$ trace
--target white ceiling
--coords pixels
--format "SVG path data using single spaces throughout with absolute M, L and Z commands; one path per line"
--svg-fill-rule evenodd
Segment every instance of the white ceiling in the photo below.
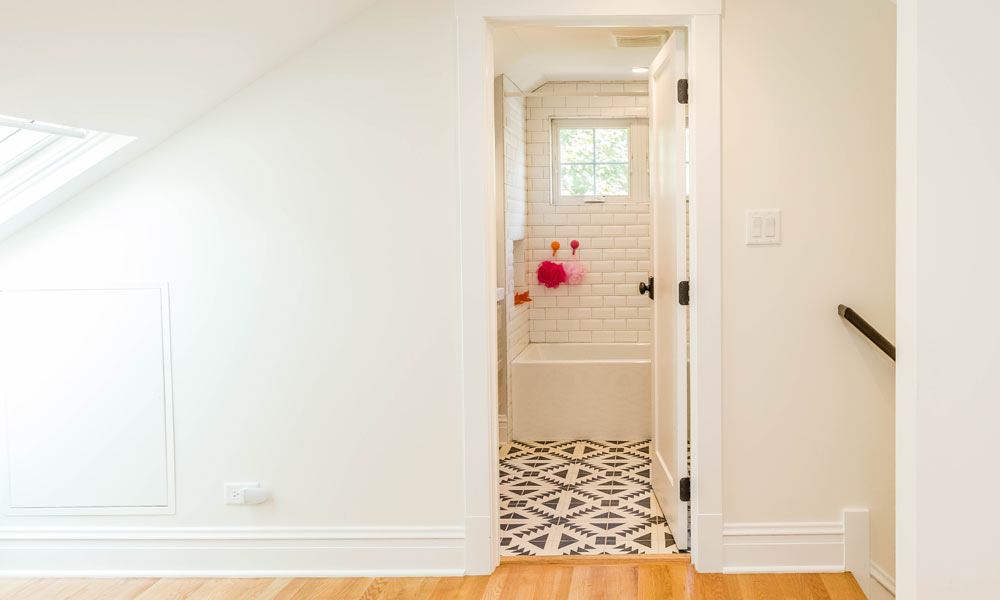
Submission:
M 530 27 L 498 27 L 494 32 L 495 73 L 509 76 L 522 90 L 531 91 L 547 81 L 602 80 L 645 80 L 647 75 L 631 73 L 633 66 L 648 66 L 659 50 L 653 47 L 633 48 L 617 48 L 612 32 L 623 28 L 579 27 L 575 28 Z
M 0 0 L 0 114 L 132 135 L 148 143 L 180 128 L 288 57 L 301 50 L 359 9 L 370 0 Z

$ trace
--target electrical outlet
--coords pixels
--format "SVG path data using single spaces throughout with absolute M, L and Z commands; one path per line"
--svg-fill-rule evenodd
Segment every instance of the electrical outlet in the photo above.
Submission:
M 232 482 L 228 483 L 224 483 L 224 503 L 228 505 L 241 505 L 246 504 L 244 491 L 248 488 L 259 488 L 259 482 Z

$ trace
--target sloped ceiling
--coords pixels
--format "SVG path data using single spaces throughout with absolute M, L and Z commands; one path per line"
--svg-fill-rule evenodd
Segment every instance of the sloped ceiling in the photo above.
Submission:
M 616 46 L 614 32 L 623 32 L 623 28 L 579 27 L 498 27 L 494 32 L 495 73 L 509 76 L 522 90 L 529 91 L 548 81 L 599 80 L 645 80 L 648 75 L 631 73 L 631 67 L 648 66 L 658 52 L 658 47 L 620 48 Z
M 8 0 L 0 5 L 0 114 L 132 135 L 149 144 L 183 126 L 288 57 L 301 50 L 371 1 L 367 0 Z

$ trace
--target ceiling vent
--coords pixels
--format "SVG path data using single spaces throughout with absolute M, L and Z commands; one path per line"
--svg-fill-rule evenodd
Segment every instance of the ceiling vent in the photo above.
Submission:
M 616 47 L 623 48 L 660 47 L 665 44 L 669 35 L 669 31 L 665 30 L 637 29 L 630 29 L 626 30 L 618 30 L 611 32 L 615 40 Z

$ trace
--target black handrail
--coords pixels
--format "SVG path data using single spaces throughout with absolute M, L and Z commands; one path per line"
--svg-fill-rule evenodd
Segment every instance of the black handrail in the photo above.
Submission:
M 894 345 L 852 309 L 842 304 L 838 305 L 838 314 L 843 317 L 886 354 L 895 362 L 896 356 L 896 351 Z

